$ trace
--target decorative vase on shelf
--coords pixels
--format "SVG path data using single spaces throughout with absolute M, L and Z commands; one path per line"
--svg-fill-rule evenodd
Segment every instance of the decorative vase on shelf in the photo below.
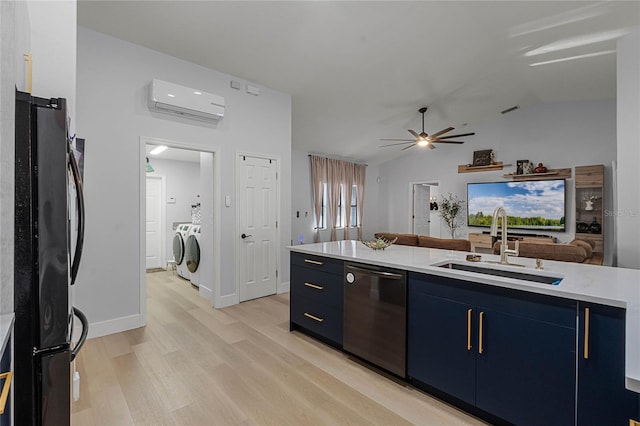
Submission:
M 589 232 L 596 234 L 602 233 L 601 232 L 601 225 L 597 222 L 597 218 L 595 216 L 589 226 Z
M 585 208 L 583 208 L 587 211 L 590 211 L 594 209 L 593 205 L 593 201 L 589 200 L 585 200 Z
M 534 169 L 534 173 L 545 173 L 548 171 L 546 167 L 542 164 L 544 163 L 538 163 L 538 166 Z

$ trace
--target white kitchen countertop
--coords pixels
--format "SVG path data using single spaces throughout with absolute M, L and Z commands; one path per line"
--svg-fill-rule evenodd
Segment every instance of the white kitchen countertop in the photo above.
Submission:
M 624 308 L 626 309 L 626 330 L 625 363 L 626 386 L 630 390 L 640 393 L 640 270 L 544 260 L 542 272 L 535 269 L 535 259 L 515 257 L 510 257 L 509 262 L 525 265 L 526 268 L 482 263 L 487 260 L 495 261 L 500 259 L 497 255 L 481 254 L 483 262 L 475 263 L 466 261 L 465 256 L 470 253 L 399 245 L 393 245 L 383 250 L 373 250 L 356 241 L 346 240 L 342 241 L 289 246 L 290 251 L 317 255 L 349 261 L 353 261 L 435 275 L 454 278 L 501 287 Z M 551 275 L 564 277 L 559 285 L 553 285 L 519 280 L 510 278 L 442 268 L 432 265 L 448 261 L 541 275 Z
M 2 348 L 0 354 L 3 353 L 8 341 L 10 336 L 11 336 L 12 328 L 14 320 L 14 313 L 4 314 L 0 315 L 0 338 L 2 338 Z

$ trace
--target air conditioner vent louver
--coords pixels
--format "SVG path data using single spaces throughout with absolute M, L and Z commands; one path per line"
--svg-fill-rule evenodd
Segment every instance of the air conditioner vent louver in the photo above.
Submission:
M 156 111 L 202 121 L 217 123 L 224 117 L 225 109 L 225 101 L 223 97 L 201 91 L 156 79 L 154 79 L 149 86 L 149 108 Z

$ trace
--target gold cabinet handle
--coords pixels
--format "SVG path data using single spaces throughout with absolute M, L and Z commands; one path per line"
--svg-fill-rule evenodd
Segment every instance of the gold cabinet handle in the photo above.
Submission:
M 467 314 L 467 349 L 469 352 L 472 348 L 471 341 L 471 336 L 472 316 L 472 309 L 468 309 Z
M 483 322 L 484 312 L 480 312 L 479 317 L 479 346 L 478 353 L 481 354 L 483 353 Z
M 309 259 L 305 259 L 304 262 L 316 265 L 323 265 L 323 262 L 313 260 Z
M 583 355 L 584 359 L 589 359 L 589 331 L 590 309 L 585 307 L 584 333 L 584 353 Z
M 5 378 L 5 381 L 0 394 L 0 414 L 4 413 L 8 397 L 12 379 L 13 373 L 12 371 L 0 374 L 0 380 Z
M 304 316 L 314 320 L 321 323 L 322 322 L 325 320 L 322 318 L 320 318 L 306 312 L 305 311 Z
M 304 285 L 311 288 L 319 290 L 323 290 L 325 288 L 322 286 L 316 285 L 311 283 L 305 282 Z

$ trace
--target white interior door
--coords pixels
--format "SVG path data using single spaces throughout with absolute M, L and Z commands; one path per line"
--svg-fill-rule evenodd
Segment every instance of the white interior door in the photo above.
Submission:
M 146 269 L 160 268 L 163 266 L 162 259 L 162 234 L 163 230 L 162 221 L 162 178 L 159 176 L 146 176 Z
M 413 233 L 420 235 L 430 236 L 430 219 L 431 215 L 430 208 L 430 188 L 428 185 L 420 184 L 414 184 L 413 193 Z
M 267 159 L 247 156 L 240 156 L 238 160 L 238 199 L 240 241 L 239 258 L 239 298 L 240 302 L 276 293 L 277 281 L 276 275 L 277 263 L 277 189 L 276 175 L 277 167 L 276 161 Z
M 441 220 L 439 216 L 439 210 L 435 209 L 430 211 L 430 236 L 441 238 Z M 430 198 L 437 204 L 439 201 L 439 188 L 437 184 L 430 184 Z

